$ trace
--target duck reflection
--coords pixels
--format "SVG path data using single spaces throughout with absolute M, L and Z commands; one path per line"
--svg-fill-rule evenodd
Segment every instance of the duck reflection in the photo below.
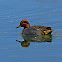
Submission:
M 22 35 L 22 36 L 24 40 L 25 41 L 21 41 L 15 40 L 20 43 L 21 43 L 21 46 L 27 48 L 29 47 L 31 42 L 52 42 L 52 35 L 50 34 L 41 36 L 33 35 Z
M 30 41 L 25 41 L 27 40 L 21 41 L 15 40 L 18 42 L 20 42 L 22 47 L 28 48 L 30 45 Z

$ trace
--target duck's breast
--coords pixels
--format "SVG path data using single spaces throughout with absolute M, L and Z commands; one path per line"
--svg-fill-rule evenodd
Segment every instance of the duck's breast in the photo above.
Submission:
M 31 35 L 41 35 L 43 32 L 39 29 L 38 29 L 26 28 L 27 29 L 23 29 L 22 34 Z

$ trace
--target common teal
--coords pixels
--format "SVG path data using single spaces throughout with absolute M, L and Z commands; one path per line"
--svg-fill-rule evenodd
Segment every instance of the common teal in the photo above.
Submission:
M 23 31 L 22 29 L 22 34 L 29 35 L 46 35 L 44 34 L 48 35 L 46 34 L 51 34 L 53 30 L 51 27 L 41 26 L 30 26 L 30 24 L 29 20 L 25 19 L 21 21 L 19 26 L 15 28 L 24 27 Z

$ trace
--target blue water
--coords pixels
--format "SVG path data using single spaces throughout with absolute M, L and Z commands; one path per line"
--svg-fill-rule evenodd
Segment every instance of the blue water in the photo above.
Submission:
M 5 62 L 3 61 L 8 62 L 29 62 L 27 61 L 32 62 L 62 62 L 62 0 L 0 0 L 0 62 Z M 23 28 L 16 29 L 16 28 L 19 24 L 22 19 L 27 19 L 31 22 L 30 23 L 31 26 L 36 25 L 41 25 L 53 27 L 54 30 L 52 34 L 52 42 L 30 42 L 30 46 L 28 48 L 22 47 L 21 43 L 20 43 L 15 40 L 24 41 L 23 37 L 19 34 L 21 33 Z

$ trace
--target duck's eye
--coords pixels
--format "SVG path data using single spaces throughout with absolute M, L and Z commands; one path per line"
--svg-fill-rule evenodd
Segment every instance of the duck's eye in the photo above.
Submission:
M 29 24 L 29 22 L 27 21 L 22 22 L 25 23 Z

